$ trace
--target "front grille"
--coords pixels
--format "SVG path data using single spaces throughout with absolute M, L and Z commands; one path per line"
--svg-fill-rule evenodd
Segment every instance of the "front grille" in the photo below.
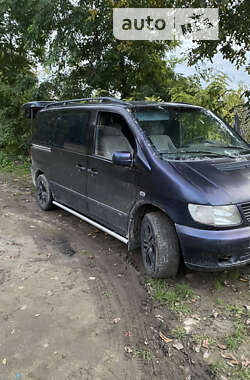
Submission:
M 241 206 L 240 206 L 244 216 L 247 220 L 249 223 L 250 221 L 250 201 L 249 203 L 241 204 Z

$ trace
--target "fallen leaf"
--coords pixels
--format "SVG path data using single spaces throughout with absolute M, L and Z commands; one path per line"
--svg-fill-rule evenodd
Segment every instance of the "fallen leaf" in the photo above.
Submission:
M 120 322 L 121 318 L 118 317 L 118 318 L 113 319 L 113 323 L 116 324 L 119 322 Z
M 164 318 L 160 315 L 155 315 L 155 316 L 159 321 L 164 322 Z
M 220 348 L 222 350 L 226 350 L 227 346 L 221 344 L 217 344 L 218 348 Z
M 221 356 L 224 358 L 229 360 L 232 361 L 238 362 L 237 360 L 231 353 L 227 352 L 221 352 Z
M 208 349 L 209 347 L 208 339 L 207 339 L 203 341 L 202 346 L 204 348 Z
M 247 360 L 243 360 L 241 364 L 242 364 L 242 368 L 247 368 L 250 364 L 250 360 L 246 359 Z
M 173 344 L 173 347 L 178 350 L 181 350 L 185 347 L 179 342 L 177 342 Z
M 168 338 L 161 332 L 159 332 L 159 335 L 162 340 L 166 343 L 169 343 L 173 341 L 173 339 Z
M 194 351 L 198 353 L 200 352 L 201 346 L 202 345 L 195 345 L 197 346 L 193 346 Z
M 205 359 L 208 359 L 210 357 L 211 353 L 209 351 L 205 351 L 203 355 L 204 360 Z
M 125 346 L 124 348 L 125 352 L 130 353 L 134 352 L 133 351 L 131 347 L 129 346 Z

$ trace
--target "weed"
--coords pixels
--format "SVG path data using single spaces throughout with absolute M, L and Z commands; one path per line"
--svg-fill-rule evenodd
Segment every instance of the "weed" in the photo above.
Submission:
M 89 256 L 90 254 L 88 250 L 81 250 L 80 253 L 81 254 Z
M 216 301 L 218 305 L 223 305 L 223 301 L 222 298 L 218 297 Z
M 212 376 L 212 378 L 218 378 L 220 374 L 224 372 L 224 367 L 223 363 L 219 360 L 217 359 L 213 364 L 212 362 L 209 366 L 210 368 L 210 372 Z
M 186 332 L 184 328 L 182 327 L 179 327 L 172 329 L 172 333 L 173 337 L 177 338 L 175 339 L 180 339 L 185 337 L 186 336 Z
M 0 171 L 5 172 L 9 172 L 21 175 L 25 175 L 29 174 L 30 168 L 30 162 L 28 158 L 23 156 L 12 156 L 8 155 L 4 152 L 0 151 Z
M 201 344 L 205 341 L 207 341 L 208 345 L 209 346 L 210 346 L 216 343 L 216 342 L 212 337 L 204 335 L 192 335 L 192 339 L 195 344 L 203 345 Z
M 220 290 L 223 289 L 224 285 L 222 283 L 220 279 L 216 279 L 214 283 L 214 286 L 216 290 Z
M 229 349 L 233 351 L 236 351 L 243 340 L 245 336 L 246 332 L 246 328 L 245 327 L 242 323 L 238 322 L 239 323 L 235 323 L 234 327 L 234 331 L 232 335 L 228 336 L 225 338 L 225 342 Z
M 107 297 L 111 297 L 112 295 L 112 293 L 110 291 L 106 290 L 102 292 L 102 295 Z
M 148 350 L 147 350 L 139 349 L 141 350 L 136 350 L 135 349 L 134 354 L 136 357 L 146 361 L 150 361 L 154 359 L 154 356 L 152 352 Z
M 250 380 L 250 369 L 248 368 L 243 368 L 243 369 L 239 367 L 240 368 L 235 369 L 231 375 L 231 379 L 236 380 Z
M 167 289 L 166 285 L 166 281 L 160 280 L 150 279 L 149 282 L 152 292 L 153 297 L 155 300 L 164 304 L 167 304 L 172 311 L 186 313 L 190 312 L 190 309 L 184 302 L 187 298 L 193 294 L 192 290 L 185 283 L 177 284 L 175 288 Z
M 227 304 L 226 307 L 226 311 L 230 314 L 235 317 L 240 316 L 243 314 L 244 314 L 244 308 L 240 305 L 236 305 L 238 304 L 233 305 Z

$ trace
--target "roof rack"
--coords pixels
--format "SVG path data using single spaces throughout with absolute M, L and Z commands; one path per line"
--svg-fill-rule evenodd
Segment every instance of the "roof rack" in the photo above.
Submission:
M 85 101 L 86 102 L 98 102 L 103 103 L 106 101 L 112 103 L 114 103 L 124 105 L 131 105 L 131 103 L 118 99 L 114 97 L 95 97 L 91 98 L 83 98 L 79 99 L 63 100 L 59 101 L 51 102 L 44 107 L 46 108 L 57 105 L 66 105 L 72 103 L 76 103 Z

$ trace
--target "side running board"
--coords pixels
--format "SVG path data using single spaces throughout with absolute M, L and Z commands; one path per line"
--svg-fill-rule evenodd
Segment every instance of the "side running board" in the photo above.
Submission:
M 53 204 L 62 209 L 68 212 L 86 222 L 90 224 L 104 232 L 108 234 L 126 244 L 128 244 L 128 239 L 118 234 L 96 222 L 71 209 L 55 201 L 53 201 Z

